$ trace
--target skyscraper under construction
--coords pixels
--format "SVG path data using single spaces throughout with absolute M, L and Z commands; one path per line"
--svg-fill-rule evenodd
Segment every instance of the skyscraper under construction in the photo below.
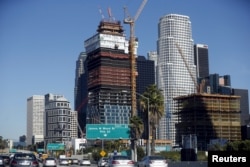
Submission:
M 87 79 L 88 99 L 88 105 L 87 122 L 90 123 L 119 124 L 128 124 L 129 122 L 131 107 L 131 73 L 130 58 L 128 52 L 129 43 L 125 38 L 123 27 L 121 25 L 120 21 L 108 20 L 102 20 L 99 25 L 96 34 L 85 41 L 85 48 L 87 56 L 87 63 L 88 75 Z

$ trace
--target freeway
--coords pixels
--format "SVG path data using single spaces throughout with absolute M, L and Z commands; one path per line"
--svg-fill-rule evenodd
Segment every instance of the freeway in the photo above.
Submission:
M 84 166 L 74 165 L 70 165 L 70 167 L 82 167 Z M 97 167 L 97 164 L 91 164 L 91 166 L 89 167 Z M 57 167 L 64 167 L 66 166 L 62 166 L 58 165 Z M 42 167 L 42 164 L 39 166 Z

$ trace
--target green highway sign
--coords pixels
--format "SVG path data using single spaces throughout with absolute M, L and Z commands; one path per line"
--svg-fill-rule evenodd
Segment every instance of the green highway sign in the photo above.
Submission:
M 89 139 L 129 139 L 130 133 L 130 129 L 128 125 L 126 124 L 87 124 L 86 127 L 86 138 Z
M 48 143 L 47 146 L 47 150 L 64 150 L 64 146 L 65 147 L 63 143 Z

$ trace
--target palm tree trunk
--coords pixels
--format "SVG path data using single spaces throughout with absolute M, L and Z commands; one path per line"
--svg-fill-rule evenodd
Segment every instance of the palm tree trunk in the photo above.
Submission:
M 154 126 L 152 129 L 152 137 L 151 150 L 151 155 L 154 155 L 155 151 L 155 137 L 156 129 Z

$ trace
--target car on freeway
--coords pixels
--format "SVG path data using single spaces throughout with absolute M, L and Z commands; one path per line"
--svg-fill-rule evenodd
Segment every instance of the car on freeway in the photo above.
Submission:
M 135 162 L 128 157 L 128 156 L 119 155 L 115 155 L 109 158 L 108 167 L 133 167 L 135 166 Z
M 7 165 L 11 164 L 10 163 L 10 156 L 8 155 L 3 155 L 4 163 Z
M 45 158 L 43 162 L 43 167 L 57 167 L 57 160 L 56 159 L 52 157 L 47 157 L 49 158 Z
M 4 161 L 4 165 L 7 165 L 8 166 L 10 162 L 10 156 L 6 155 L 1 155 L 1 157 L 2 157 Z
M 64 166 L 69 166 L 69 162 L 67 158 L 61 158 L 63 159 L 59 159 L 59 165 Z
M 73 164 L 72 163 L 72 159 L 70 158 L 68 158 L 69 165 Z
M 78 165 L 79 164 L 79 160 L 75 158 L 73 158 L 72 161 L 72 163 L 70 164 L 74 165 Z
M 0 155 L 0 167 L 4 167 L 5 166 L 3 157 Z
M 15 153 L 12 159 L 11 158 L 10 167 L 39 167 L 39 163 L 36 157 L 33 153 Z
M 167 161 L 164 157 L 160 156 L 153 155 L 151 156 L 146 156 L 142 158 L 142 160 L 137 163 L 137 167 L 168 167 L 168 165 Z
M 89 159 L 88 158 L 84 158 L 80 161 L 79 165 L 82 166 L 91 166 L 91 163 Z
M 106 167 L 108 164 L 109 158 L 107 157 L 103 157 L 99 159 L 97 166 L 100 167 Z

